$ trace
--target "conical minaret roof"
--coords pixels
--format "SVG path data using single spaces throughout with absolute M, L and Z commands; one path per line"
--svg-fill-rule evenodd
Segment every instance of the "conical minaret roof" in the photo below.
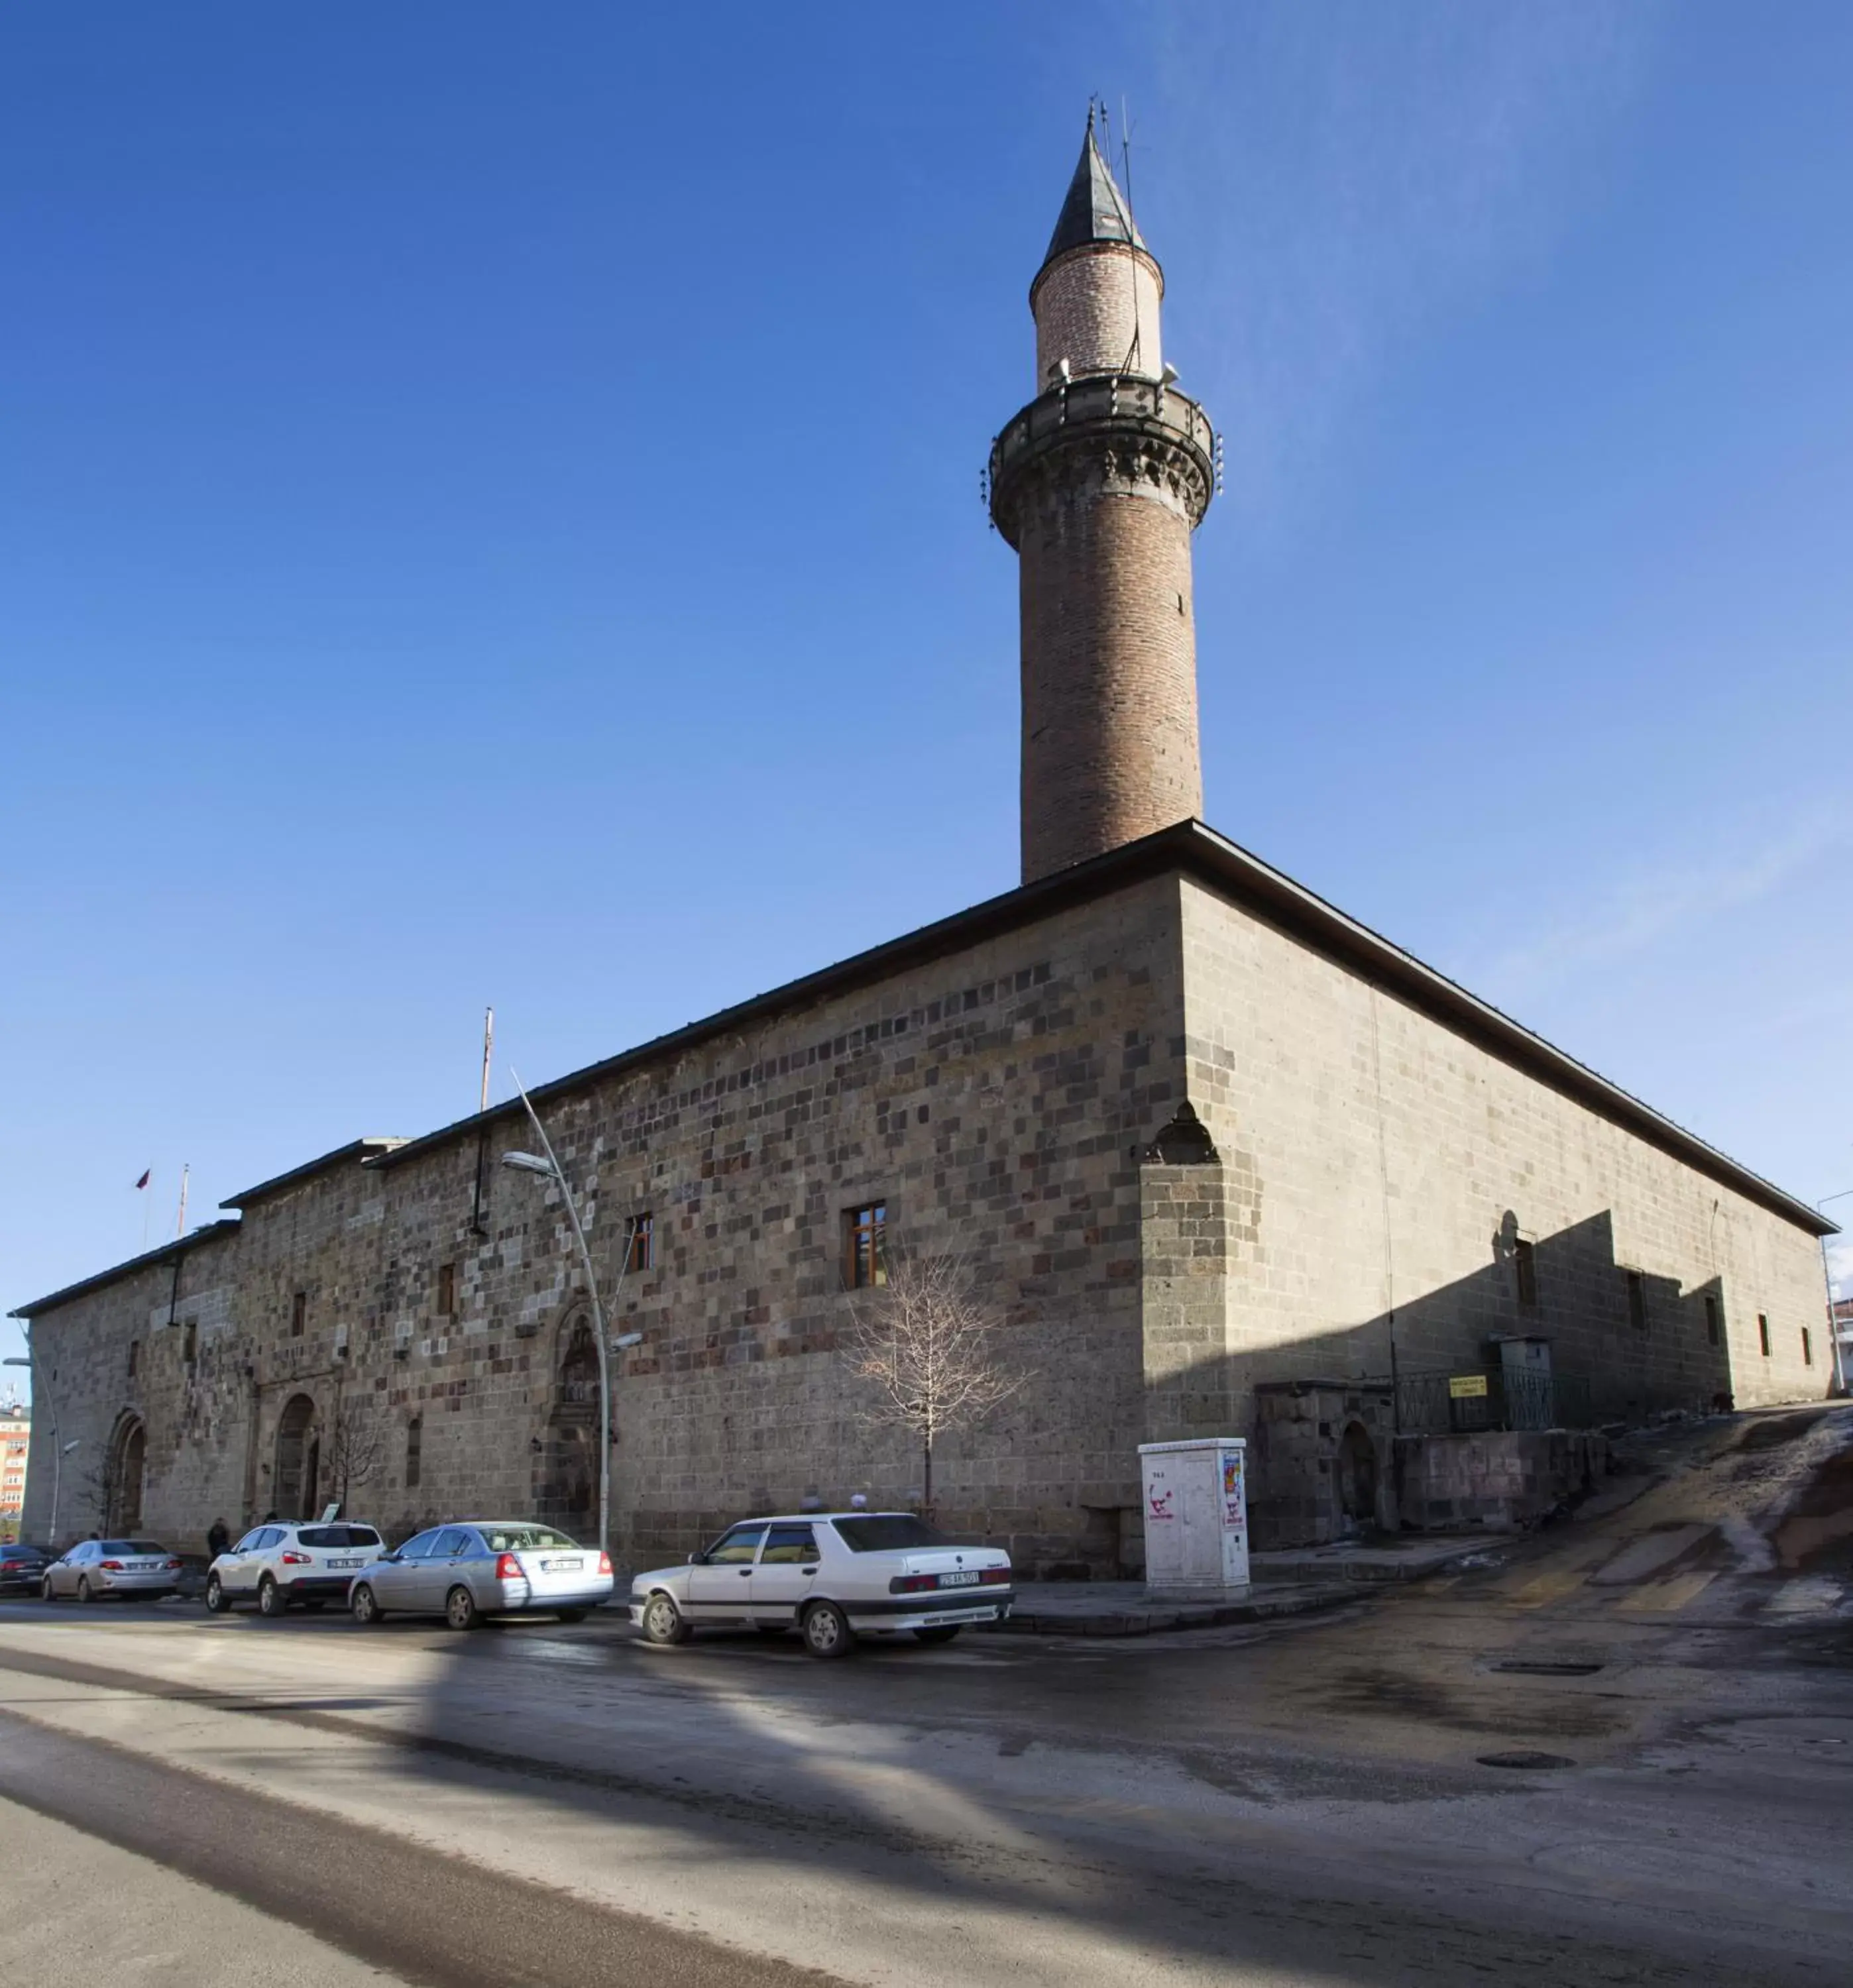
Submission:
M 1134 221 L 1130 206 L 1117 184 L 1097 141 L 1094 112 L 1090 110 L 1083 148 L 1045 256 L 1043 267 L 1071 249 L 1100 242 L 1124 242 L 1143 249 L 1145 246 Z

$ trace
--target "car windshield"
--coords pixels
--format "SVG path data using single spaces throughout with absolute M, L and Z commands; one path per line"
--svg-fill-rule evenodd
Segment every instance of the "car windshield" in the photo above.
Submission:
M 953 1542 L 924 1521 L 911 1515 L 901 1514 L 842 1518 L 834 1522 L 837 1533 L 853 1552 L 866 1553 L 948 1546 Z
M 376 1547 L 380 1543 L 378 1533 L 372 1528 L 359 1525 L 334 1524 L 300 1528 L 298 1535 L 299 1543 L 306 1547 L 321 1549 Z
M 567 1536 L 544 1526 L 525 1524 L 507 1526 L 482 1525 L 478 1528 L 491 1552 L 519 1551 L 528 1550 L 576 1549 L 576 1543 Z
M 100 1550 L 105 1555 L 146 1555 L 162 1554 L 166 1550 L 157 1543 L 145 1540 L 112 1540 L 99 1542 Z

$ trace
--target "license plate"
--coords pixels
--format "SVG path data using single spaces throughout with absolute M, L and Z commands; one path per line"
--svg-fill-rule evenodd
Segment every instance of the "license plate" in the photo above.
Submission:
M 583 1562 L 580 1557 L 546 1559 L 541 1562 L 542 1571 L 551 1573 L 577 1572 L 583 1570 Z
M 342 1570 L 357 1567 L 363 1563 L 357 1557 L 330 1559 L 326 1564 L 330 1570 Z
M 942 1574 L 939 1577 L 939 1584 L 942 1587 L 963 1587 L 979 1584 L 982 1577 L 978 1570 L 962 1570 L 956 1572 Z

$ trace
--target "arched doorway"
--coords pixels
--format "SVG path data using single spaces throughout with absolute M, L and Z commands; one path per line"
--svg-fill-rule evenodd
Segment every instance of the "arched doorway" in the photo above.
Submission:
M 1370 1435 L 1361 1423 L 1354 1421 L 1347 1426 L 1341 1445 L 1337 1465 L 1341 1510 L 1348 1530 L 1359 1530 L 1375 1524 L 1377 1509 L 1377 1457 Z
M 306 1394 L 294 1395 L 285 1406 L 278 1428 L 272 1483 L 272 1509 L 281 1516 L 292 1519 L 314 1517 L 317 1510 L 320 1459 L 320 1434 L 314 1401 Z
M 141 1529 L 146 1443 L 145 1425 L 139 1417 L 127 1414 L 120 1422 L 110 1448 L 106 1501 L 105 1527 L 110 1533 L 134 1533 Z
M 561 1333 L 562 1349 L 552 1405 L 537 1469 L 536 1505 L 542 1520 L 581 1537 L 592 1524 L 596 1508 L 598 1461 L 597 1448 L 600 1395 L 597 1344 L 590 1316 L 580 1312 L 570 1318 Z

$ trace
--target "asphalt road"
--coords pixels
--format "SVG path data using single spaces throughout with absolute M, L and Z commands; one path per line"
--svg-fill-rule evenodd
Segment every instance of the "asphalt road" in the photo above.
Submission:
M 396 1621 L 368 1633 L 336 1617 L 213 1620 L 197 1610 L 0 1607 L 0 1797 L 131 1860 L 137 1885 L 198 1893 L 201 1952 L 221 1949 L 211 1912 L 248 1910 L 313 1941 L 313 1963 L 414 1982 L 1040 1983 L 1839 1983 L 1853 1954 L 1853 1540 L 1824 1506 L 1789 1496 L 1790 1531 L 1755 1531 L 1701 1470 L 1625 1511 L 1337 1617 L 1114 1645 L 973 1637 L 948 1648 L 877 1648 L 831 1665 L 753 1636 L 651 1651 L 610 1620 L 455 1634 Z M 0 1903 L 11 1937 L 43 1937 L 65 1888 L 0 1858 Z M 1732 1471 L 1773 1468 L 1752 1451 Z

